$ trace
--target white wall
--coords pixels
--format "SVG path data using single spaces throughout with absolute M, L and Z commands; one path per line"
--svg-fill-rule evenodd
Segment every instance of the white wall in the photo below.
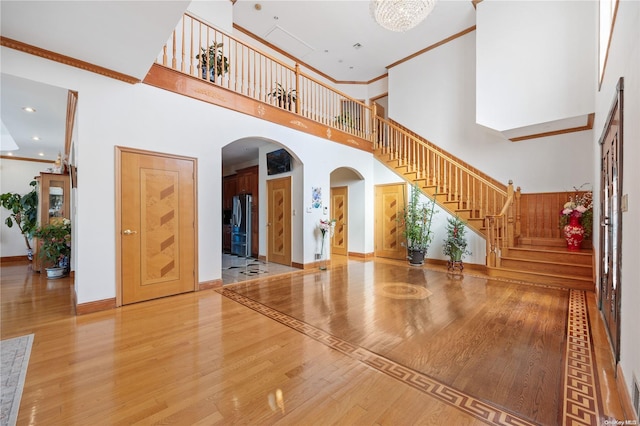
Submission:
M 595 38 L 597 29 L 594 25 L 598 1 L 506 1 L 488 0 L 477 4 L 476 57 L 477 123 L 501 131 L 593 113 L 594 99 L 592 88 L 596 78 L 597 62 Z
M 311 204 L 311 187 L 323 187 L 323 204 L 329 206 L 330 171 L 342 167 L 353 168 L 368 181 L 372 180 L 372 155 L 358 150 L 238 113 L 143 84 L 131 85 L 2 47 L 3 72 L 79 91 L 76 156 L 78 166 L 77 213 L 77 255 L 76 282 L 79 304 L 115 297 L 114 146 L 123 146 L 194 157 L 198 159 L 199 281 L 207 281 L 221 278 L 221 214 L 219 206 L 221 201 L 221 148 L 228 143 L 248 137 L 269 139 L 283 145 L 300 160 L 302 174 L 294 179 L 293 208 L 298 210 L 293 222 L 293 262 L 312 263 L 314 256 L 314 235 L 317 219 L 302 210 Z M 364 198 L 369 214 L 362 220 L 369 230 L 373 225 L 373 197 L 371 188 L 365 188 Z M 203 132 L 203 123 L 211 123 L 216 132 Z M 365 250 L 373 252 L 373 240 L 366 239 Z M 107 271 L 96 275 L 96 270 Z
M 586 131 L 513 143 L 497 132 L 476 124 L 475 97 L 476 90 L 475 63 L 476 35 L 474 31 L 393 68 L 389 70 L 389 117 L 395 120 L 506 185 L 510 179 L 526 193 L 560 191 L 569 190 L 586 182 L 594 183 L 593 171 L 585 166 L 593 163 L 593 152 L 591 146 L 593 131 Z
M 628 211 L 622 214 L 623 229 L 622 244 L 621 292 L 621 357 L 620 364 L 631 396 L 633 379 L 640 381 L 640 340 L 638 330 L 640 322 L 640 285 L 638 285 L 640 250 L 640 188 L 638 184 L 640 180 L 640 119 L 640 1 L 620 1 L 603 82 L 599 91 L 596 87 L 596 117 L 594 126 L 596 130 L 592 143 L 594 153 L 593 170 L 594 174 L 599 174 L 600 166 L 599 162 L 600 154 L 599 139 L 604 129 L 605 122 L 616 93 L 616 86 L 620 77 L 624 77 L 623 158 L 623 194 L 628 194 Z M 600 258 L 598 251 L 599 228 L 595 226 L 593 239 L 595 243 L 596 259 Z M 599 209 L 595 209 L 594 223 L 599 223 Z M 599 195 L 599 186 L 593 194 Z
M 14 192 L 23 195 L 31 191 L 32 187 L 29 184 L 43 171 L 52 166 L 52 164 L 30 161 L 0 159 L 0 193 Z M 18 227 L 14 224 L 12 228 L 8 228 L 5 222 L 6 218 L 10 216 L 9 211 L 0 207 L 0 257 L 21 256 L 25 256 L 27 248 L 23 237 Z

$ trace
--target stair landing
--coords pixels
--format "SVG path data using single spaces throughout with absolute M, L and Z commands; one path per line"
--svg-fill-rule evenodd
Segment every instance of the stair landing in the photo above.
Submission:
M 500 266 L 495 268 L 488 267 L 488 274 L 492 276 L 557 287 L 590 291 L 595 291 L 595 281 L 593 265 L 593 253 L 591 249 L 583 249 L 579 251 L 570 251 L 566 249 L 566 244 L 563 240 L 543 242 L 536 241 L 521 245 L 505 250 L 502 254 Z

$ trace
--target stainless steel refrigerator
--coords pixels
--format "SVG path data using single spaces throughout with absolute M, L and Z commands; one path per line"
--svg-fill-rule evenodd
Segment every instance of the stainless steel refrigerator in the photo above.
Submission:
M 232 222 L 231 245 L 231 253 L 240 256 L 251 257 L 251 214 L 252 196 L 247 194 L 235 195 L 233 199 Z

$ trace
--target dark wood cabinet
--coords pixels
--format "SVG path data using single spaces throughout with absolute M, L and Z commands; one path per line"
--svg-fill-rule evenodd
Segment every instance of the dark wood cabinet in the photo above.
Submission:
M 224 209 L 232 209 L 233 205 L 233 197 L 238 194 L 237 183 L 238 182 L 237 175 L 231 175 L 223 178 L 223 188 L 222 192 L 223 200 L 222 204 Z
M 258 218 L 259 210 L 258 181 L 259 183 L 258 165 L 237 170 L 236 174 L 223 177 L 222 200 L 223 210 L 231 210 L 233 207 L 233 196 L 240 194 L 251 194 L 252 196 L 251 250 L 252 256 L 257 258 L 259 249 L 259 223 Z M 228 237 L 229 239 L 227 247 L 227 224 L 223 224 L 223 251 L 230 251 L 231 245 L 231 225 L 228 229 Z
M 230 252 L 231 250 L 231 237 L 232 225 L 228 224 L 224 224 L 223 227 L 222 239 L 223 243 L 223 252 Z

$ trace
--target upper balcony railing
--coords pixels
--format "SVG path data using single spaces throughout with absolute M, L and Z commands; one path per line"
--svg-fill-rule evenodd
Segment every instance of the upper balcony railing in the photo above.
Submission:
M 160 64 L 189 75 L 207 80 L 211 83 L 251 98 L 298 114 L 304 117 L 364 139 L 371 141 L 374 115 L 371 108 L 362 102 L 354 99 L 301 71 L 298 65 L 290 66 L 269 55 L 254 48 L 239 40 L 212 27 L 195 17 L 187 13 L 174 31 L 170 39 L 164 47 L 156 62 Z

